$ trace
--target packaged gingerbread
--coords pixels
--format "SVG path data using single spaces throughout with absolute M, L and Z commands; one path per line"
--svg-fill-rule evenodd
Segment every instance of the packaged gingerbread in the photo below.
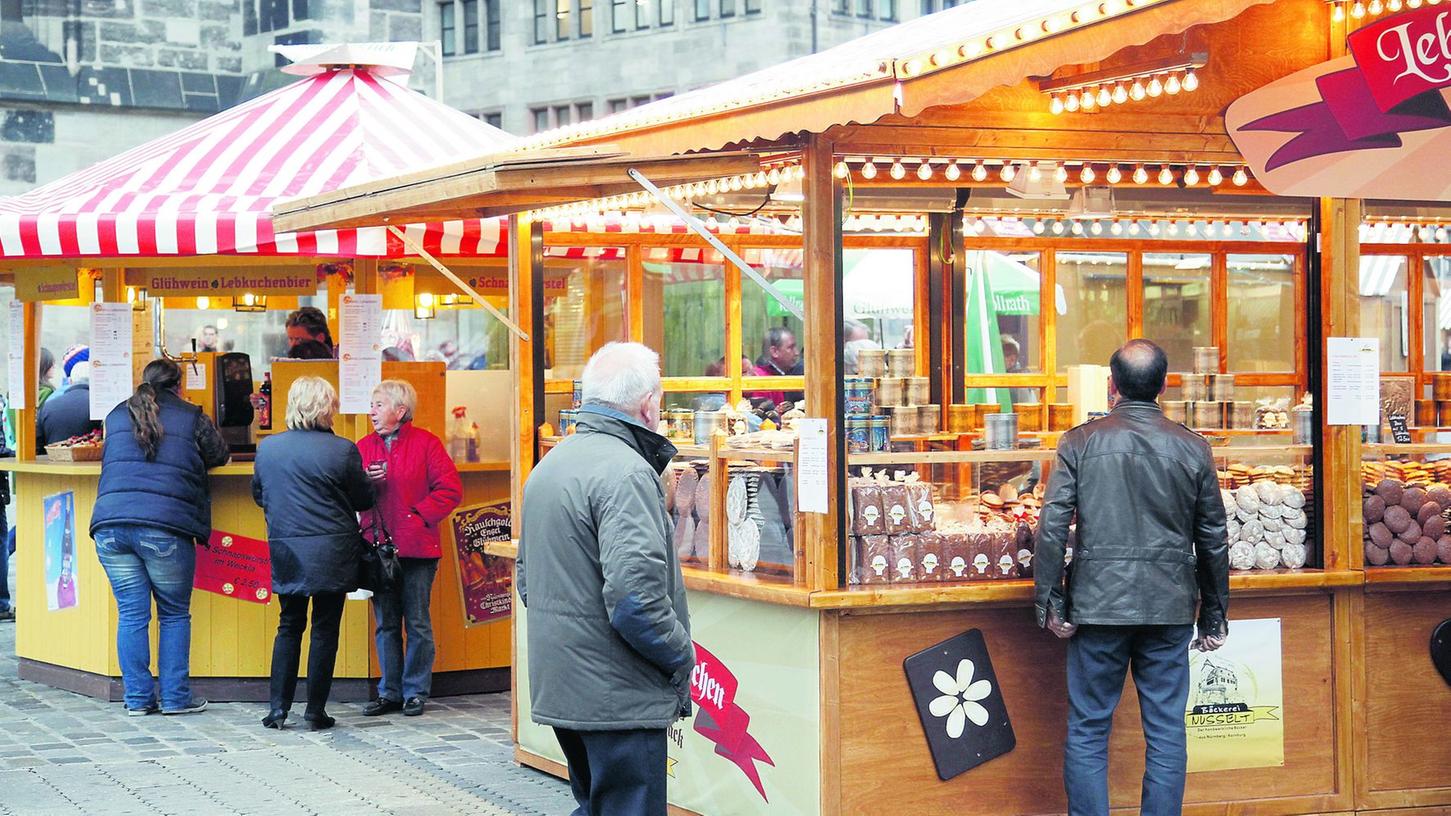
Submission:
M 919 481 L 907 481 L 906 486 L 908 493 L 908 509 L 910 522 L 914 531 L 920 533 L 931 532 L 935 530 L 935 508 L 930 484 Z
M 891 583 L 893 549 L 887 536 L 859 536 L 859 553 L 857 559 L 862 585 L 872 585 Z
M 859 536 L 885 535 L 887 530 L 883 510 L 881 485 L 863 481 L 854 481 L 850 487 L 852 518 L 852 531 Z
M 934 531 L 918 534 L 918 562 L 920 580 L 935 582 L 948 580 L 948 570 L 944 557 L 944 546 L 943 537 Z
M 919 537 L 915 534 L 905 534 L 890 537 L 892 573 L 891 578 L 892 583 L 915 583 L 921 580 L 921 569 L 918 561 Z
M 971 557 L 966 533 L 953 531 L 939 534 L 941 545 L 942 574 L 941 581 L 961 581 L 969 579 Z
M 880 487 L 882 511 L 885 517 L 885 527 L 888 535 L 900 535 L 912 532 L 913 530 L 908 508 L 910 504 L 907 485 L 903 483 L 890 483 Z

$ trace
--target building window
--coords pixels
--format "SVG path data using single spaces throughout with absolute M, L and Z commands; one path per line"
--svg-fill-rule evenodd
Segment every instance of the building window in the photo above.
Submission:
M 478 53 L 479 49 L 479 33 L 478 0 L 461 0 L 463 11 L 463 32 L 464 38 L 463 49 L 466 54 Z
M 578 5 L 578 36 L 581 38 L 590 38 L 593 34 L 594 12 L 594 0 L 579 0 Z
M 631 0 L 611 0 L 611 31 L 616 34 L 625 32 L 627 29 L 627 8 Z
M 483 0 L 485 11 L 485 22 L 486 50 L 492 52 L 501 50 L 501 33 L 500 4 L 503 0 Z
M 501 111 L 484 113 L 480 117 L 484 123 L 495 128 L 502 129 L 503 116 Z
M 856 13 L 858 17 L 867 18 L 869 19 L 873 17 L 873 4 L 872 0 L 857 0 L 856 5 Z
M 534 44 L 544 44 L 550 42 L 550 33 L 552 26 L 552 12 L 553 0 L 534 0 Z
M 552 123 L 554 127 L 561 127 L 571 124 L 571 116 L 572 106 L 567 104 L 553 107 L 553 121 Z
M 673 25 L 675 13 L 675 4 L 676 0 L 657 0 L 659 4 L 659 25 L 663 27 Z
M 831 8 L 832 13 L 845 15 L 850 13 L 850 0 L 833 0 Z
M 898 17 L 897 0 L 881 0 L 880 13 L 880 18 L 885 21 L 892 22 L 898 22 Z
M 580 102 L 575 105 L 575 122 L 585 122 L 594 119 L 593 102 Z
M 628 108 L 628 100 L 623 98 L 609 99 L 607 105 L 607 110 L 609 114 L 613 114 L 621 112 Z
M 531 108 L 530 111 L 533 132 L 538 133 L 549 129 L 549 110 L 546 106 L 539 108 Z
M 455 4 L 450 0 L 439 5 L 440 17 L 440 34 L 442 55 L 447 57 L 456 55 Z
M 561 41 L 570 39 L 570 34 L 571 0 L 556 0 L 556 24 L 555 39 Z
M 243 11 L 244 33 L 250 35 L 261 32 L 277 31 L 287 28 L 291 22 L 289 18 L 289 0 L 243 0 Z M 307 15 L 306 4 L 304 0 L 294 15 L 298 19 L 305 19 Z
M 635 28 L 638 30 L 643 30 L 648 28 L 650 24 L 650 3 L 646 0 L 636 0 L 635 7 Z
M 719 16 L 722 18 L 734 17 L 736 13 L 736 0 L 720 0 L 720 11 Z
M 710 20 L 710 14 L 711 0 L 695 0 L 694 7 L 694 21 L 699 22 Z
M 762 0 L 745 0 L 744 7 L 745 14 L 759 14 L 762 10 Z

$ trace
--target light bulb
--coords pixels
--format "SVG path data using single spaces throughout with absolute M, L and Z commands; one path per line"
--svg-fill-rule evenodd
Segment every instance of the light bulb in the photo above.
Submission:
M 1140 164 L 1135 170 L 1132 178 L 1135 183 L 1140 184 L 1145 184 L 1148 179 L 1148 174 L 1144 167 Z
M 1102 223 L 1095 221 L 1090 228 L 1090 232 L 1094 235 L 1101 235 L 1103 231 Z
M 1080 96 L 1080 106 L 1084 111 L 1093 110 L 1096 106 L 1096 98 L 1093 92 L 1089 90 L 1084 90 Z
M 1368 6 L 1368 12 L 1372 15 L 1378 15 L 1382 13 L 1384 9 L 1381 0 L 1372 0 Z
M 1054 172 L 1054 177 L 1057 182 L 1061 183 L 1066 182 L 1068 175 L 1067 166 L 1059 164 Z
M 730 192 L 739 192 L 743 187 L 743 179 L 739 176 L 735 176 L 728 179 L 727 186 Z M 839 178 L 846 178 L 849 172 L 844 162 L 838 165 Z
M 1061 115 L 1064 111 L 1064 102 L 1059 96 L 1055 95 L 1051 97 L 1050 106 L 1050 112 L 1055 115 Z
M 1016 171 L 1014 167 L 1011 163 L 1005 163 L 1000 172 L 1000 178 L 1003 182 L 1010 183 L 1013 181 L 1016 175 Z
M 1123 231 L 1122 223 L 1115 221 L 1110 226 L 1110 233 L 1116 236 L 1122 235 Z
M 1034 234 L 1041 235 L 1045 232 L 1045 224 L 1041 219 L 1035 222 L 1032 230 Z
M 1345 18 L 1344 10 L 1342 5 L 1338 3 L 1333 5 L 1332 12 L 1332 21 L 1337 22 L 1342 22 Z M 1410 0 L 1414 3 L 1419 4 L 1418 0 Z
M 955 181 L 959 179 L 961 175 L 961 170 L 955 159 L 948 164 L 948 165 L 945 169 L 944 174 L 947 180 L 951 181 Z
M 1091 165 L 1085 164 L 1080 173 L 1080 180 L 1085 184 L 1092 184 L 1096 178 L 1096 174 Z
M 980 235 L 986 233 L 986 225 L 983 219 L 978 219 L 974 225 L 974 232 Z
M 1069 112 L 1076 112 L 1079 108 L 1079 97 L 1075 94 L 1070 93 L 1066 97 L 1063 102 L 1065 110 Z
M 1142 101 L 1146 96 L 1146 90 L 1142 80 L 1136 78 L 1133 83 L 1129 91 L 1130 98 L 1135 101 Z
M 1052 226 L 1052 230 L 1053 234 L 1057 235 L 1061 235 L 1064 231 L 1064 227 L 1061 221 L 1055 221 Z
M 781 181 L 781 175 L 779 169 L 773 166 L 767 173 L 767 182 L 772 185 L 778 185 Z
M 1041 171 L 1037 163 L 1034 163 L 1031 167 L 1029 173 L 1029 180 L 1036 183 L 1040 181 L 1042 177 Z
M 758 171 L 754 177 L 754 182 L 756 187 L 762 187 L 768 184 L 766 171 Z
M 1247 173 L 1243 167 L 1237 169 L 1232 178 L 1232 180 L 1235 186 L 1243 186 L 1247 183 L 1248 179 Z
M 1148 231 L 1150 235 L 1156 237 L 1160 234 L 1161 230 L 1158 222 L 1152 222 L 1149 227 Z
M 1128 101 L 1128 93 L 1122 83 L 1117 84 L 1112 93 L 1112 101 L 1117 104 L 1123 104 Z
M 971 172 L 971 176 L 974 181 L 981 182 L 985 181 L 988 175 L 987 167 L 982 162 L 975 162 Z
M 805 165 L 797 164 L 788 168 L 788 171 L 794 180 L 800 181 L 805 179 L 806 173 L 804 166 Z
M 714 179 L 706 181 L 705 192 L 708 195 L 715 195 L 719 193 L 719 183 Z
M 1084 230 L 1081 222 L 1075 221 L 1072 225 L 1071 231 L 1074 235 L 1078 236 L 1082 235 Z
M 1433 235 L 1433 231 L 1428 227 L 1422 226 L 1419 231 L 1419 235 L 1421 242 L 1430 241 Z
M 1191 69 L 1185 73 L 1182 82 L 1183 91 L 1190 92 L 1197 90 L 1200 84 L 1196 72 Z
M 890 167 L 890 174 L 893 179 L 898 180 L 905 178 L 906 172 L 905 168 L 899 160 L 895 160 Z
M 926 181 L 932 178 L 933 173 L 930 162 L 924 159 L 919 165 L 917 171 L 917 177 L 921 180 Z
M 1111 165 L 1106 174 L 1106 180 L 1111 184 L 1118 184 L 1122 179 L 1122 170 L 1116 165 Z
M 1356 0 L 1352 7 L 1351 13 L 1351 17 L 1355 19 L 1361 19 L 1365 16 L 1366 12 L 1364 4 L 1360 0 Z
M 207 310 L 210 306 L 210 297 L 206 296 L 200 296 L 196 298 L 196 306 L 198 310 Z
M 1138 222 L 1135 221 L 1130 223 L 1129 231 L 1130 235 L 1135 236 L 1140 235 L 1141 228 Z
M 877 174 L 877 169 L 874 163 L 869 160 L 862 166 L 861 175 L 866 179 L 874 179 Z
M 1184 175 L 1185 184 L 1190 186 L 1197 185 L 1200 179 L 1197 169 L 1191 166 L 1186 171 Z
M 849 175 L 849 168 L 845 161 L 840 161 L 835 165 L 834 172 L 834 176 L 838 179 L 846 179 Z
M 1415 9 L 1420 8 L 1422 4 L 1422 0 L 1406 0 L 1406 5 L 1411 9 Z
M 1173 181 L 1173 174 L 1169 167 L 1165 166 L 1161 170 L 1158 175 L 1158 182 L 1162 185 L 1170 185 Z
M 1402 0 L 1387 0 L 1386 7 L 1392 13 L 1401 11 L 1403 5 Z
M 1171 236 L 1177 236 L 1179 231 L 1179 226 L 1177 222 L 1171 221 L 1168 226 L 1168 234 Z
M 1447 230 L 1443 227 L 1438 227 L 1435 231 L 1434 235 L 1436 242 L 1444 242 L 1447 238 Z
M 1105 107 L 1113 103 L 1113 99 L 1112 93 L 1107 87 L 1101 86 L 1096 95 L 1096 101 L 1099 106 Z
M 1165 92 L 1171 95 L 1175 95 L 1180 91 L 1182 86 L 1178 77 L 1176 74 L 1170 74 L 1167 78 L 1164 88 Z
M 1161 95 L 1164 89 L 1163 83 L 1161 81 L 1156 75 L 1151 80 L 1147 87 L 1147 92 L 1150 97 L 1157 97 Z
M 1223 182 L 1223 177 L 1222 173 L 1218 167 L 1213 167 L 1209 172 L 1207 178 L 1208 183 L 1212 186 L 1217 186 Z

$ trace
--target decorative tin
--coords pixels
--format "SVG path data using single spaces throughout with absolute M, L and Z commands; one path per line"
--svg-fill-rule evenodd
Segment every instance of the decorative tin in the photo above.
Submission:
M 871 412 L 873 394 L 872 381 L 864 377 L 846 377 L 843 382 L 845 409 L 847 414 L 867 414 Z
M 858 375 L 868 378 L 879 378 L 887 375 L 887 351 L 883 349 L 860 349 L 858 353 Z
M 869 418 L 864 415 L 853 415 L 846 418 L 846 432 L 847 448 L 849 453 L 866 453 L 871 451 L 870 431 Z
M 559 416 L 559 425 L 558 430 L 561 437 L 566 436 L 569 434 L 577 422 L 579 411 L 576 409 L 561 409 Z
M 876 380 L 876 396 L 877 404 L 884 406 L 897 406 L 906 404 L 906 379 L 899 377 L 883 377 Z
M 915 350 L 910 349 L 893 349 L 887 350 L 887 363 L 888 375 L 892 377 L 912 377 L 915 373 Z
M 877 414 L 869 417 L 869 429 L 870 449 L 874 452 L 885 452 L 890 450 L 890 427 L 891 421 L 889 416 Z

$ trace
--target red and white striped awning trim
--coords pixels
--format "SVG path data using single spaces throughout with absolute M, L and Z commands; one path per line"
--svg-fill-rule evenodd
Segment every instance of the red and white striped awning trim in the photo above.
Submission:
M 334 70 L 301 80 L 19 196 L 0 199 L 0 258 L 102 258 L 248 254 L 261 256 L 400 257 L 409 253 L 381 227 L 273 234 L 269 207 L 277 199 L 305 196 L 459 161 L 504 147 L 515 140 L 507 134 L 366 69 Z M 434 254 L 460 256 L 497 255 L 503 234 L 499 220 L 468 220 L 408 226 L 407 231 Z

